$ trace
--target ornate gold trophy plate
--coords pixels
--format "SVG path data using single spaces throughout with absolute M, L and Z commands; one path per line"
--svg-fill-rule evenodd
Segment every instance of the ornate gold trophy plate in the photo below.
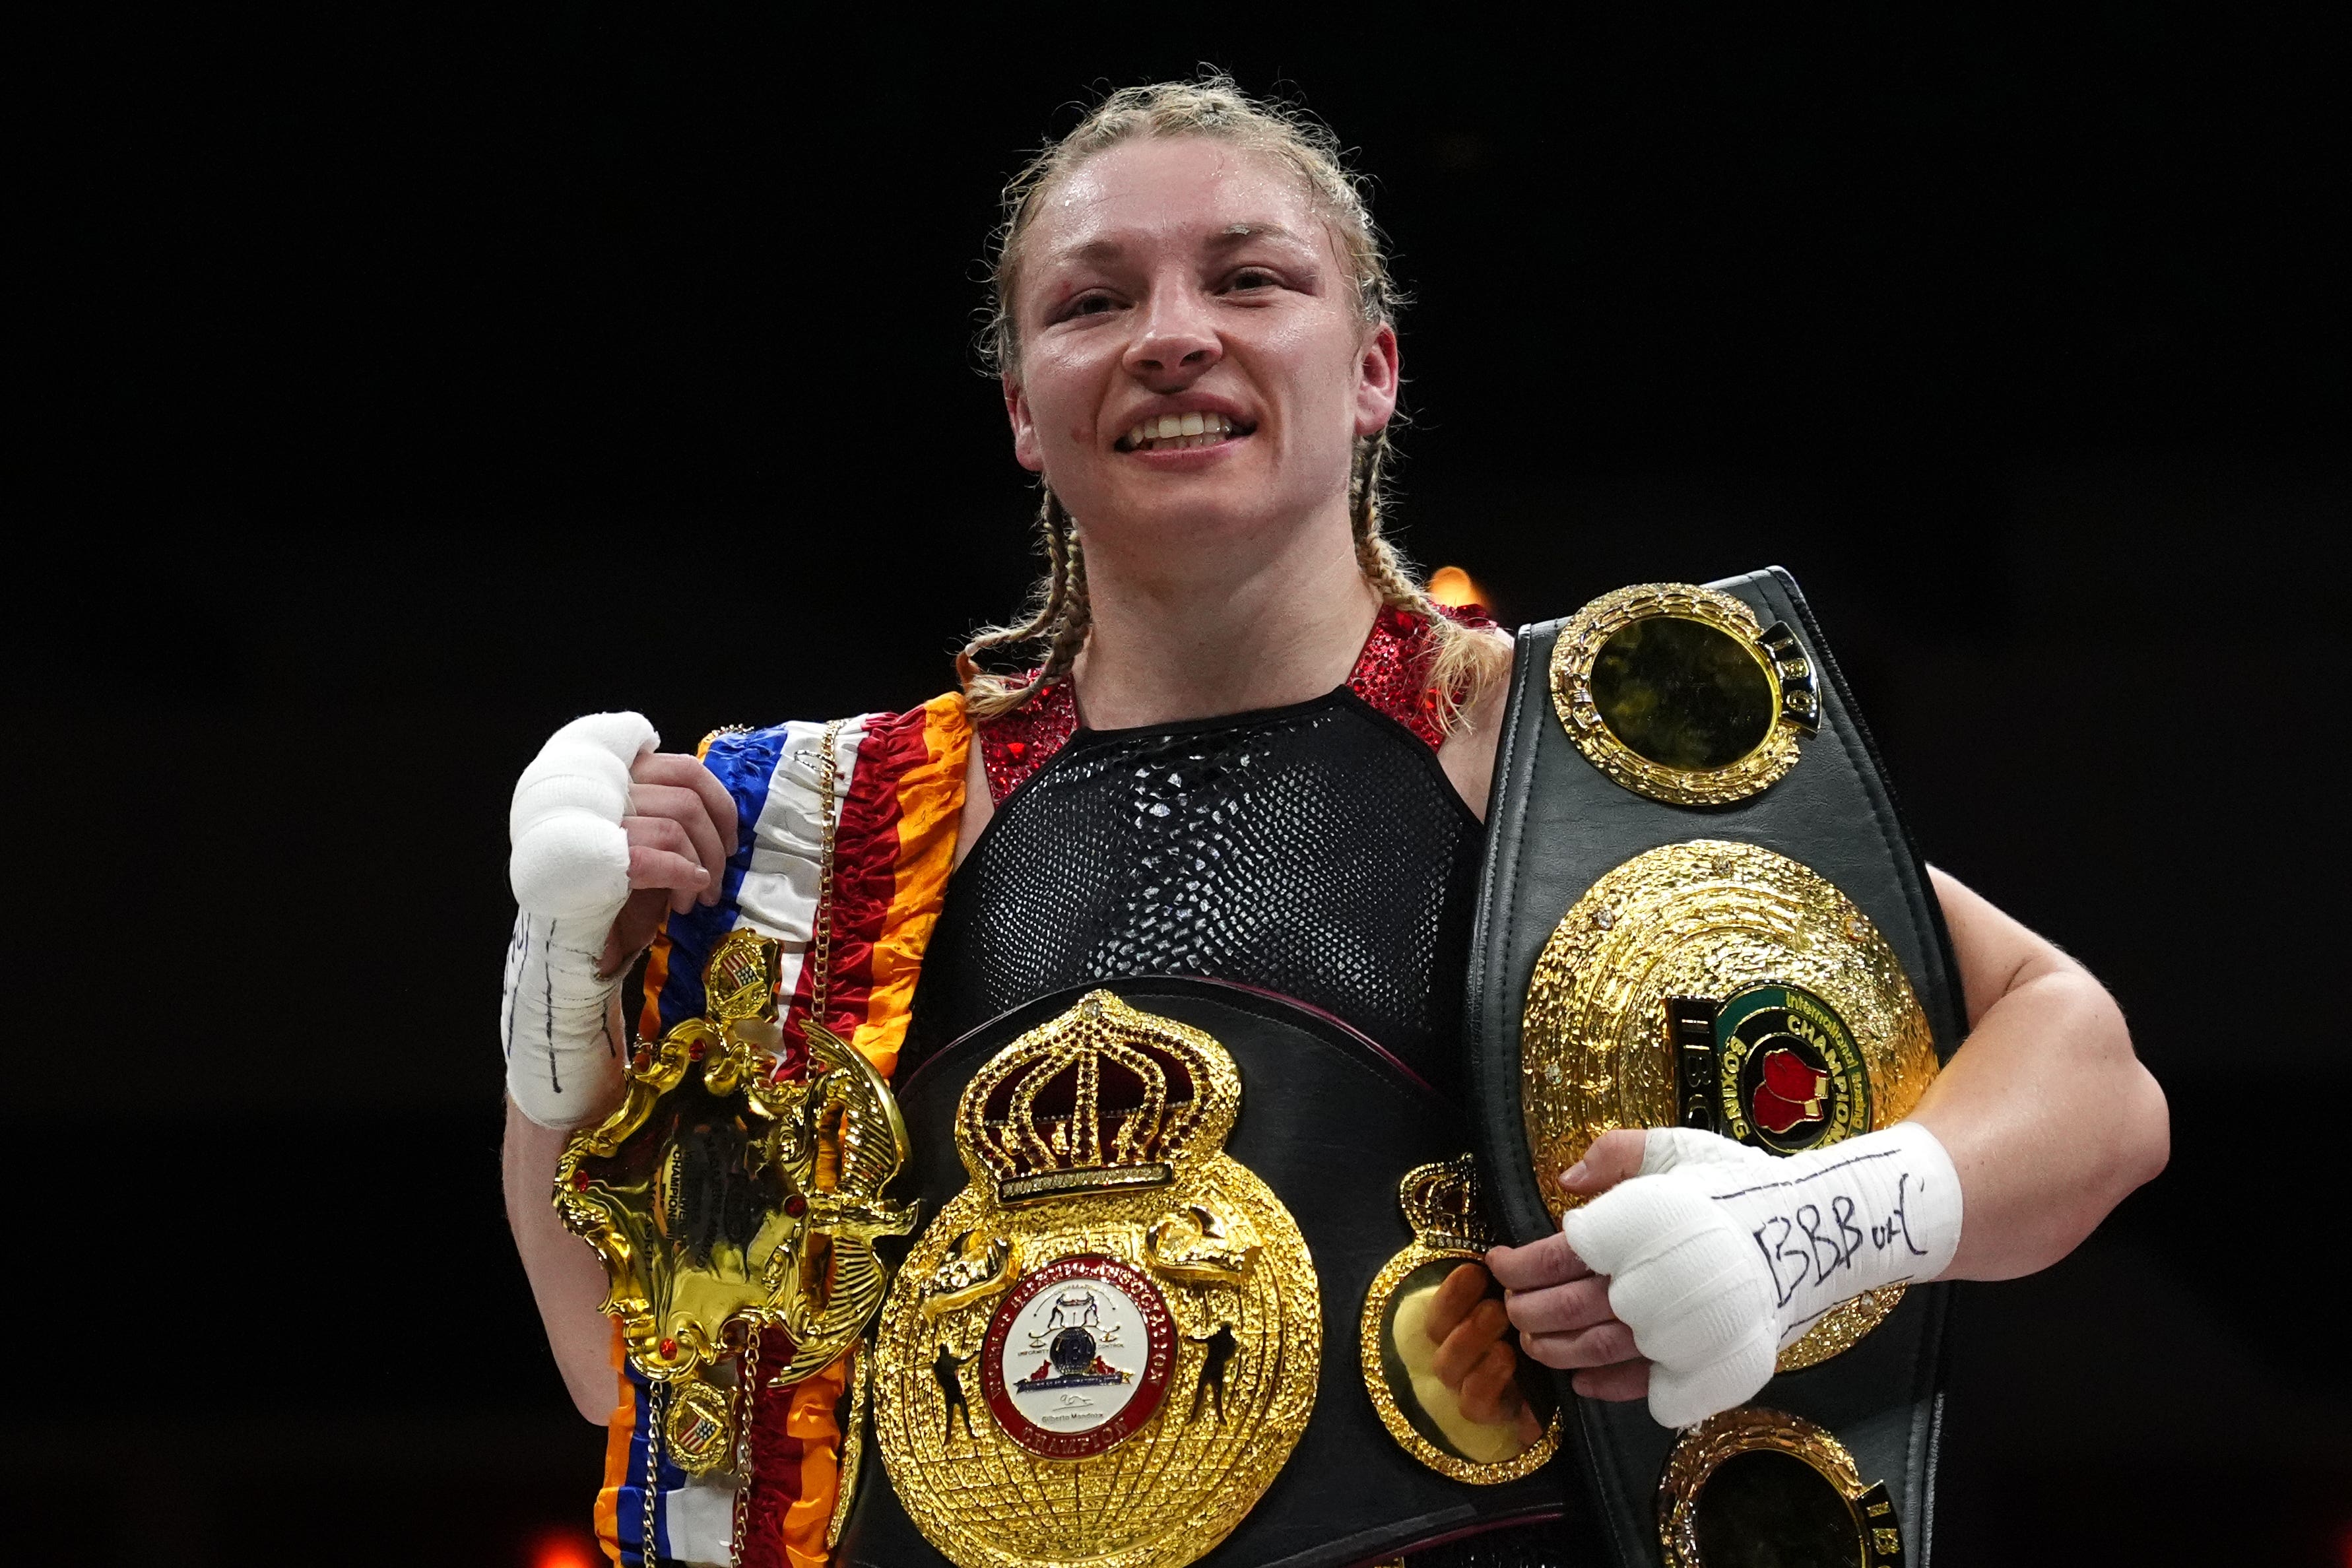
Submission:
M 723 939 L 706 967 L 707 1015 L 682 1022 L 632 1060 L 624 1101 L 600 1126 L 572 1135 L 557 1168 L 556 1203 L 564 1224 L 595 1248 L 612 1281 L 604 1310 L 617 1318 L 631 1364 L 667 1393 L 662 1436 L 674 1462 L 697 1476 L 731 1466 L 740 1424 L 738 1395 L 755 1367 L 760 1330 L 782 1328 L 793 1342 L 789 1361 L 769 1370 L 768 1386 L 792 1385 L 831 1364 L 856 1342 L 882 1300 L 887 1279 L 872 1240 L 912 1229 L 913 1212 L 879 1195 L 907 1157 L 906 1134 L 887 1084 L 852 1047 L 811 1023 L 805 1074 L 784 1078 L 779 986 L 781 943 L 740 930 Z M 734 1384 L 717 1381 L 721 1363 L 749 1353 Z
M 1937 1068 L 1927 1021 L 1898 962 L 1865 916 L 1832 884 L 1804 866 L 1750 843 L 1698 839 L 1646 851 L 1603 875 L 1561 920 L 1535 967 L 1523 1025 L 1521 1106 L 1538 1184 L 1556 1219 L 1573 1203 L 1547 1175 L 1573 1164 L 1600 1133 L 1613 1129 L 1697 1125 L 1777 1153 L 1797 1152 L 1893 1123 L 1910 1112 Z M 1816 1364 L 1857 1342 L 1901 1300 L 1899 1285 L 1859 1298 L 1828 1313 L 1780 1356 L 1782 1372 Z
M 890 1290 L 876 1341 L 875 1432 L 897 1494 L 921 1533 L 961 1568 L 1182 1568 L 1223 1541 L 1270 1485 L 1305 1429 L 1314 1403 L 1321 1337 L 1317 1279 L 1299 1227 L 1270 1189 L 1223 1150 L 1241 1107 L 1241 1079 L 1227 1051 L 1202 1030 L 1136 1009 L 1100 990 L 1004 1047 L 975 1074 L 959 1099 L 954 1139 L 971 1182 L 922 1232 Z
M 1479 1200 L 1474 1158 L 1468 1154 L 1408 1170 L 1399 1184 L 1399 1201 L 1414 1238 L 1380 1270 L 1368 1289 L 1360 1325 L 1360 1361 L 1367 1391 L 1384 1426 L 1400 1446 L 1437 1473 L 1475 1485 L 1496 1485 L 1529 1474 L 1550 1460 L 1561 1442 L 1563 1423 L 1549 1381 L 1521 1362 L 1520 1392 L 1523 1406 L 1514 1417 L 1493 1423 L 1472 1421 L 1434 1367 L 1435 1342 L 1423 1327 L 1428 1303 L 1454 1270 L 1481 1259 L 1491 1244 Z

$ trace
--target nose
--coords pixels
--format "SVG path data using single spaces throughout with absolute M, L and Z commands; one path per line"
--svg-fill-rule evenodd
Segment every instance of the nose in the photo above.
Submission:
M 1211 320 L 1208 303 L 1189 281 L 1171 280 L 1153 286 L 1136 332 L 1122 361 L 1128 373 L 1159 391 L 1175 390 L 1191 383 L 1222 359 L 1222 344 Z

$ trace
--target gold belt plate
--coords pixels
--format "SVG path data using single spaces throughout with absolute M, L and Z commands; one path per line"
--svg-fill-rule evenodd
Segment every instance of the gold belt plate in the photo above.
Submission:
M 877 1335 L 874 1417 L 879 1449 L 903 1507 L 927 1539 L 961 1568 L 1182 1568 L 1213 1549 L 1258 1502 L 1305 1431 L 1316 1398 L 1321 1333 L 1318 1283 L 1303 1234 L 1279 1199 L 1223 1148 L 1241 1108 L 1241 1079 L 1229 1053 L 1207 1033 L 1096 992 L 997 1053 L 962 1091 L 954 1135 L 970 1183 L 924 1229 L 892 1285 Z
M 1684 1431 L 1669 1456 L 1657 1495 L 1660 1538 L 1667 1568 L 1708 1568 L 1709 1562 L 1784 1560 L 1782 1552 L 1807 1553 L 1802 1561 L 1833 1561 L 1857 1568 L 1902 1568 L 1906 1560 L 1901 1521 L 1885 1482 L 1864 1483 L 1850 1451 L 1826 1428 L 1781 1411 L 1749 1405 L 1724 1412 Z
M 1812 659 L 1794 630 L 1782 622 L 1765 626 L 1748 605 L 1731 595 L 1690 584 L 1634 584 L 1593 600 L 1570 618 L 1555 641 L 1549 671 L 1554 709 L 1569 738 L 1604 775 L 1634 793 L 1672 805 L 1725 805 L 1761 793 L 1798 765 L 1802 741 L 1817 732 L 1821 711 Z
M 906 1131 L 887 1085 L 855 1048 L 811 1023 L 805 1074 L 781 1079 L 781 943 L 740 930 L 723 939 L 706 967 L 707 1014 L 680 1023 L 632 1060 L 622 1104 L 602 1123 L 572 1135 L 558 1163 L 554 1201 L 564 1225 L 595 1248 L 609 1275 L 605 1310 L 618 1319 L 628 1359 L 646 1378 L 675 1385 L 666 1441 L 673 1458 L 694 1475 L 728 1467 L 736 1454 L 736 1394 L 713 1377 L 717 1364 L 741 1352 L 760 1329 L 782 1328 L 793 1340 L 789 1360 L 762 1368 L 769 1387 L 803 1382 L 848 1351 L 879 1308 L 888 1279 L 872 1241 L 914 1228 L 914 1210 L 879 1195 L 907 1158 Z
M 1550 1381 L 1532 1362 L 1519 1361 L 1519 1407 L 1496 1423 L 1474 1422 L 1434 1367 L 1437 1343 L 1425 1330 L 1427 1309 L 1444 1282 L 1460 1267 L 1480 1263 L 1492 1242 L 1484 1220 L 1474 1156 L 1465 1153 L 1453 1159 L 1413 1167 L 1400 1181 L 1399 1200 L 1413 1240 L 1383 1266 L 1368 1289 L 1360 1321 L 1360 1366 L 1368 1394 L 1385 1428 L 1405 1451 L 1439 1474 L 1474 1485 L 1499 1484 L 1523 1477 L 1549 1462 L 1562 1442 L 1563 1420 Z
M 1610 1129 L 1702 1125 L 1774 1153 L 1791 1153 L 1890 1125 L 1911 1112 L 1938 1068 L 1930 1028 L 1899 960 L 1867 917 L 1832 884 L 1803 864 L 1749 843 L 1701 839 L 1651 849 L 1606 872 L 1564 916 L 1537 962 L 1522 1022 L 1521 1103 L 1537 1184 L 1556 1220 L 1579 1201 L 1560 1192 L 1556 1178 Z M 1852 1346 L 1885 1317 L 1903 1295 L 1895 1285 L 1833 1308 L 1779 1356 L 1783 1373 L 1815 1364 Z

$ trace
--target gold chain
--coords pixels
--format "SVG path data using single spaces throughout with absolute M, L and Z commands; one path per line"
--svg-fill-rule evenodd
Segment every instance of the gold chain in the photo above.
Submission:
M 731 1568 L 741 1566 L 752 1480 L 751 1430 L 759 1390 L 758 1369 L 762 1336 L 761 1326 L 755 1321 L 739 1366 L 736 1467 L 738 1485 L 734 1501 L 730 1556 Z
M 822 841 L 819 896 L 814 925 L 812 959 L 814 966 L 811 980 L 811 1019 L 821 1027 L 829 1028 L 828 1015 L 836 827 L 837 742 L 843 721 L 834 721 L 825 727 L 821 742 L 821 821 Z
M 646 1447 L 646 1459 L 643 1495 L 644 1501 L 641 1562 L 644 1568 L 658 1568 L 656 1541 L 659 1449 L 662 1439 L 666 1383 L 649 1383 L 647 1394 L 648 1423 Z

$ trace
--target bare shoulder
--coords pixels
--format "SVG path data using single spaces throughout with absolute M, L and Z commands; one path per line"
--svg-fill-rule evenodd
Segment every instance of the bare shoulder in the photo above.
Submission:
M 1497 627 L 1484 634 L 1495 645 L 1496 657 L 1492 676 L 1481 681 L 1469 710 L 1468 722 L 1446 739 L 1438 752 L 1440 764 L 1469 808 L 1481 821 L 1485 819 L 1508 696 L 1510 659 L 1515 639 Z
M 985 769 L 983 749 L 975 738 L 968 749 L 961 811 L 951 866 L 960 866 L 993 814 L 993 801 Z

